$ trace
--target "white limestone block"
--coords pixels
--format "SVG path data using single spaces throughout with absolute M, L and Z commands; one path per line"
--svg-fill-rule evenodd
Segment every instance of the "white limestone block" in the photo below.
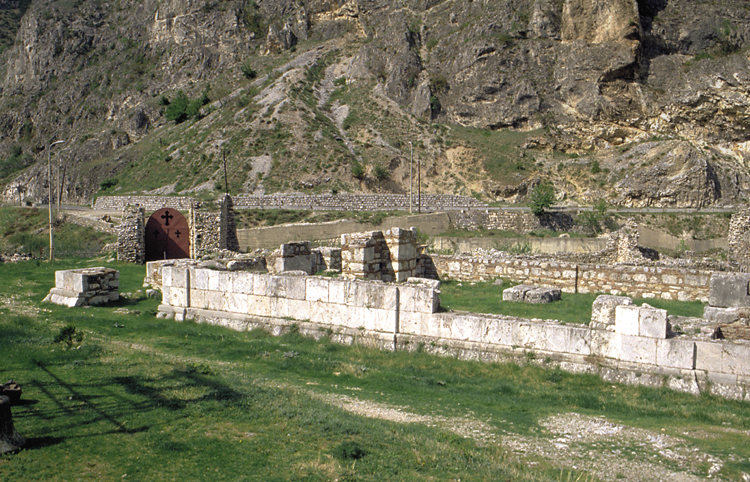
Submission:
M 653 338 L 627 335 L 621 334 L 619 338 L 620 343 L 619 358 L 625 361 L 655 365 L 656 363 L 656 352 L 658 339 Z
M 483 341 L 483 337 L 485 321 L 484 317 L 468 315 L 458 316 L 452 317 L 451 329 L 449 335 L 451 339 L 466 341 L 479 342 Z
M 349 287 L 347 286 L 352 282 L 348 280 L 338 279 L 331 279 L 329 283 L 329 302 L 343 305 L 346 304 L 346 295 L 348 291 Z
M 247 314 L 249 309 L 247 294 L 231 292 L 224 293 L 226 312 L 227 311 L 232 313 Z
M 219 311 L 223 310 L 225 305 L 224 301 L 223 292 L 211 290 L 206 292 L 206 305 L 208 310 Z
M 264 297 L 268 295 L 268 281 L 271 275 L 265 274 L 259 274 L 253 277 L 253 294 L 257 296 L 262 296 Z
M 208 309 L 206 297 L 207 289 L 198 289 L 196 288 L 191 290 L 191 307 L 202 309 Z
M 328 303 L 329 301 L 329 290 L 330 280 L 327 278 L 311 277 L 306 279 L 306 287 L 305 292 L 307 301 L 315 302 Z
M 170 266 L 164 266 L 162 269 L 162 287 L 171 287 L 173 284 L 172 279 L 175 268 Z
M 210 270 L 202 269 L 191 269 L 191 286 L 196 289 L 205 290 L 209 290 L 209 282 L 208 282 Z
M 591 330 L 587 328 L 563 325 L 546 325 L 546 342 L 545 349 L 549 351 L 574 354 L 583 355 L 591 355 L 590 338 Z
M 299 300 L 306 300 L 306 278 L 299 276 L 283 276 L 286 287 L 285 288 L 285 294 L 286 298 L 290 299 Z
M 170 289 L 169 294 L 169 304 L 175 307 L 189 307 L 188 300 L 188 291 L 185 289 L 172 286 Z
M 282 276 L 269 275 L 266 281 L 266 296 L 274 298 L 286 298 L 286 287 L 287 289 L 286 277 Z
M 722 371 L 723 342 L 715 341 L 695 341 L 696 353 L 695 368 L 698 370 L 705 370 L 703 371 L 718 373 Z
M 287 314 L 284 316 L 288 316 L 296 320 L 309 320 L 311 315 L 311 311 L 310 302 L 306 301 L 307 300 L 291 299 L 287 298 Z
M 620 334 L 632 336 L 639 336 L 640 316 L 640 307 L 633 305 L 619 305 L 615 307 L 615 331 Z
M 620 334 L 611 331 L 597 330 L 592 330 L 590 337 L 590 347 L 591 355 L 598 356 L 606 358 L 619 359 L 620 355 Z
M 220 277 L 222 272 L 214 270 L 205 270 L 207 271 L 209 290 L 212 291 L 222 291 L 222 281 Z
M 232 287 L 232 291 L 239 294 L 254 294 L 254 274 L 250 272 L 242 271 L 232 272 L 232 278 L 233 282 Z
M 656 363 L 660 366 L 678 368 L 691 370 L 695 368 L 696 352 L 695 342 L 692 340 L 682 340 L 674 338 L 672 339 L 659 339 L 657 343 L 657 358 Z
M 399 287 L 399 291 L 400 299 L 399 299 L 401 311 L 413 312 L 417 311 L 415 305 L 417 294 L 417 288 L 413 286 L 408 286 L 404 285 Z
M 424 335 L 425 328 L 424 323 L 423 314 L 420 313 L 400 311 L 399 316 L 399 333 L 418 335 Z
M 648 337 L 664 339 L 667 337 L 667 328 L 668 324 L 667 317 L 667 310 L 659 309 L 644 305 L 645 306 L 640 307 L 639 316 L 639 335 Z
M 630 297 L 607 295 L 599 295 L 592 304 L 591 328 L 605 328 L 609 326 L 614 326 L 616 321 L 616 306 L 625 305 L 632 305 L 632 301 Z
M 513 346 L 513 333 L 517 328 L 517 321 L 513 321 L 504 319 L 486 319 L 485 328 L 486 333 L 484 338 L 484 342 L 506 346 Z
M 536 350 L 545 349 L 546 343 L 541 325 L 533 322 L 519 322 L 513 337 L 513 345 L 529 349 Z
M 722 367 L 722 372 L 737 375 L 746 376 L 750 376 L 750 345 L 744 343 L 734 342 L 723 342 Z
M 395 286 L 387 285 L 383 285 L 382 309 L 394 311 L 398 308 L 400 310 L 400 294 L 399 287 Z M 398 305 L 396 304 L 398 299 Z
M 258 316 L 262 316 L 266 317 L 270 316 L 270 304 L 271 298 L 265 296 L 251 295 L 246 295 L 248 307 L 247 313 L 251 315 Z

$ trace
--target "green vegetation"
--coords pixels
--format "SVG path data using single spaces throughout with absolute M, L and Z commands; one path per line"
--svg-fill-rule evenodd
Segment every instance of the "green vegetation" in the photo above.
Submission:
M 535 187 L 529 196 L 529 202 L 532 213 L 538 216 L 544 214 L 549 207 L 551 207 L 555 200 L 555 191 L 553 186 L 548 182 L 542 182 Z
M 4 160 L 0 160 L 0 179 L 5 178 L 21 170 L 30 165 L 35 161 L 31 154 L 23 152 L 23 148 L 19 145 L 14 145 L 11 150 L 10 156 Z
M 154 318 L 159 300 L 137 296 L 107 306 L 71 309 L 39 303 L 52 285 L 54 270 L 100 265 L 102 260 L 70 260 L 49 264 L 28 262 L 0 265 L 0 359 L 0 377 L 16 379 L 23 387 L 26 402 L 13 408 L 15 427 L 29 442 L 20 454 L 0 457 L 0 469 L 5 479 L 58 481 L 91 478 L 102 480 L 237 480 L 382 481 L 413 480 L 512 481 L 597 480 L 594 476 L 531 452 L 509 452 L 505 441 L 551 442 L 556 436 L 541 423 L 550 416 L 596 417 L 688 441 L 689 446 L 725 461 L 717 477 L 737 481 L 749 469 L 746 431 L 750 429 L 750 405 L 704 394 L 698 397 L 662 389 L 617 385 L 593 375 L 577 375 L 535 365 L 544 363 L 529 352 L 527 365 L 470 362 L 416 352 L 394 352 L 333 344 L 324 332 L 319 340 L 301 337 L 295 330 L 278 338 L 261 331 L 236 332 L 218 327 Z M 145 273 L 141 266 L 111 263 L 120 273 L 122 292 L 139 290 Z M 426 421 L 407 423 L 379 418 L 386 412 L 424 416 Z M 496 438 L 477 440 L 457 430 L 468 422 Z M 608 450 L 609 441 L 602 439 L 584 449 L 594 456 Z M 54 343 L 54 338 L 70 325 L 71 342 Z M 650 450 L 640 445 L 633 448 L 653 463 Z M 368 414 L 351 411 L 352 407 L 373 408 Z M 682 460 L 675 470 L 686 470 Z M 704 475 L 709 466 L 698 466 Z
M 174 121 L 178 124 L 192 118 L 198 117 L 202 107 L 210 102 L 206 91 L 204 91 L 200 97 L 191 101 L 183 91 L 179 90 L 174 100 L 170 101 L 162 96 L 162 101 L 165 101 L 167 105 L 165 115 L 168 120 Z
M 48 211 L 35 208 L 5 207 L 0 207 L 0 252 L 12 252 L 31 253 L 38 256 L 47 257 L 49 253 Z M 115 241 L 115 235 L 94 231 L 93 229 L 66 223 L 56 222 L 54 235 L 55 251 L 56 257 L 83 256 L 92 256 L 98 254 L 105 245 Z
M 20 27 L 21 20 L 27 10 L 31 4 L 31 0 L 21 0 L 17 2 L 9 2 L 0 9 L 0 53 L 14 44 L 16 33 Z
M 567 323 L 588 324 L 591 318 L 591 307 L 598 294 L 563 293 L 559 302 L 539 305 L 502 301 L 502 291 L 517 284 L 502 279 L 500 285 L 493 282 L 467 282 L 445 281 L 441 282 L 441 306 L 450 310 L 503 315 L 528 318 L 551 319 Z M 660 309 L 666 309 L 670 315 L 693 317 L 702 317 L 705 305 L 699 301 L 687 302 L 653 299 L 635 299 L 634 303 L 638 305 L 645 303 Z

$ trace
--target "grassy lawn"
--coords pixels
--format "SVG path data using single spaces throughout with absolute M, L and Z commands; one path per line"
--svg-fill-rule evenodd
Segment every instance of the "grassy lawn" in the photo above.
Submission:
M 553 303 L 539 305 L 502 301 L 502 291 L 516 284 L 503 280 L 502 284 L 496 285 L 492 282 L 479 282 L 475 283 L 451 281 L 442 281 L 441 286 L 441 306 L 446 309 L 457 311 L 467 311 L 479 313 L 498 314 L 517 317 L 558 320 L 565 323 L 588 324 L 591 318 L 591 305 L 599 294 L 562 293 L 561 300 Z M 645 303 L 660 309 L 666 309 L 670 315 L 702 317 L 705 304 L 698 301 L 692 302 L 682 302 L 654 299 L 633 299 L 634 303 L 638 305 Z
M 0 457 L 2 480 L 124 480 L 379 481 L 438 480 L 487 481 L 609 480 L 575 468 L 573 462 L 554 461 L 533 451 L 513 451 L 511 440 L 553 440 L 542 420 L 565 413 L 600 418 L 671 437 L 681 437 L 689 446 L 725 461 L 718 475 L 738 481 L 741 471 L 750 472 L 747 432 L 750 428 L 750 404 L 647 388 L 614 385 L 591 375 L 577 375 L 540 367 L 460 361 L 421 353 L 389 352 L 334 344 L 325 337 L 316 342 L 293 332 L 277 338 L 260 331 L 236 332 L 218 327 L 158 319 L 153 316 L 160 300 L 139 297 L 103 307 L 67 308 L 40 303 L 52 285 L 54 270 L 101 265 L 104 261 L 67 259 L 54 264 L 30 262 L 0 265 L 0 380 L 15 379 L 24 387 L 23 403 L 13 408 L 15 427 L 29 442 L 19 454 Z M 145 270 L 141 266 L 107 263 L 121 271 L 121 293 L 140 290 Z M 56 336 L 68 324 L 84 335 L 82 342 L 54 342 Z M 609 453 L 602 443 L 585 447 L 586 459 Z M 684 470 L 685 462 L 665 461 L 670 470 Z M 705 474 L 710 462 L 699 462 L 691 470 Z M 471 435 L 476 430 L 487 437 Z

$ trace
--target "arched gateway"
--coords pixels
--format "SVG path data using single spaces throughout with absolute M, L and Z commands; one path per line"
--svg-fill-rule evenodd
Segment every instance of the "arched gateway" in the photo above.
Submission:
M 153 261 L 167 259 L 190 258 L 190 243 L 189 226 L 187 220 L 180 212 L 173 208 L 163 208 L 153 213 L 147 222 L 145 230 L 145 255 L 146 261 Z

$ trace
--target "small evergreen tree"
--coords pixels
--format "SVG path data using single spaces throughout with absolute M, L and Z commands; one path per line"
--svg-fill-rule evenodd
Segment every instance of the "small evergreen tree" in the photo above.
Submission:
M 536 186 L 529 196 L 529 200 L 532 213 L 538 216 L 542 215 L 550 207 L 551 207 L 555 199 L 555 191 L 553 186 L 548 181 L 544 181 Z

